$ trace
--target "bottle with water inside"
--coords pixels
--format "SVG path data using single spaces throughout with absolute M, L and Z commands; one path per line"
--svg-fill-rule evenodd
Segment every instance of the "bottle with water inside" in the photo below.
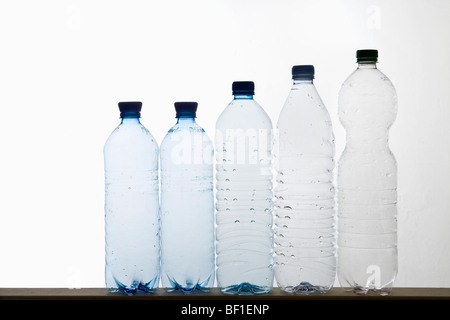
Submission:
M 397 167 L 395 158 L 389 147 L 389 130 L 396 117 L 397 111 L 397 95 L 392 82 L 377 68 L 378 50 L 358 50 L 356 54 L 358 67 L 345 81 L 340 89 L 338 101 L 338 112 L 340 120 L 346 131 L 346 145 L 339 161 L 338 173 L 338 278 L 341 286 L 353 288 L 354 292 L 360 294 L 372 292 L 384 295 L 390 292 L 397 273 L 397 207 Z
M 232 86 L 234 98 L 220 115 L 216 123 L 216 135 L 215 139 L 216 151 L 216 200 L 217 279 L 219 288 L 223 293 L 241 295 L 247 295 L 267 293 L 273 288 L 273 277 L 272 184 L 272 127 L 271 120 L 261 106 L 253 99 L 254 91 L 254 83 L 250 81 L 233 82 Z
M 335 279 L 336 265 L 335 232 L 335 205 L 333 180 L 334 160 L 334 135 L 330 116 L 313 83 L 315 67 L 311 65 L 299 65 L 292 68 L 293 85 L 280 114 L 277 125 L 276 151 L 275 155 L 277 172 L 275 194 L 275 275 L 278 286 L 284 291 L 305 294 L 326 292 L 333 286 Z
M 175 102 L 177 122 L 168 132 L 161 144 L 161 253 L 162 285 L 167 291 L 179 290 L 186 293 L 196 290 L 207 291 L 214 283 L 215 266 L 214 239 L 214 205 L 213 182 L 213 162 L 214 152 L 212 142 L 204 130 L 195 121 L 197 106 L 197 102 Z
M 121 291 L 127 294 L 134 294 L 138 289 L 147 292 L 158 286 L 160 265 L 159 224 L 158 146 L 152 135 L 139 121 L 142 102 L 120 102 L 119 107 L 122 120 L 119 126 L 112 132 L 104 146 L 105 194 L 105 225 L 106 263 L 105 267 L 106 287 L 112 292 Z

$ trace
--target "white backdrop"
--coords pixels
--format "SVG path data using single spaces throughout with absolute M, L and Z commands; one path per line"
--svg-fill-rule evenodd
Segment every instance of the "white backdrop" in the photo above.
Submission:
M 343 81 L 356 68 L 355 53 L 356 49 L 375 48 L 379 50 L 379 67 L 395 84 L 399 99 L 398 117 L 391 130 L 391 147 L 398 161 L 399 274 L 395 286 L 450 287 L 450 196 L 450 125 L 450 65 L 447 60 L 450 56 L 450 0 L 191 0 L 141 1 L 9 0 L 0 2 L 0 195 L 0 287 L 104 287 L 104 211 L 103 144 L 119 122 L 118 101 L 139 100 L 143 102 L 142 122 L 152 133 L 159 143 L 175 120 L 173 101 L 189 100 L 199 102 L 197 122 L 213 137 L 216 119 L 231 99 L 231 82 L 237 80 L 253 80 L 256 86 L 256 99 L 265 109 L 275 124 L 291 85 L 291 67 L 295 64 L 314 64 L 316 69 L 316 86 L 332 117 L 339 157 L 345 143 L 345 133 L 337 117 L 337 93 Z

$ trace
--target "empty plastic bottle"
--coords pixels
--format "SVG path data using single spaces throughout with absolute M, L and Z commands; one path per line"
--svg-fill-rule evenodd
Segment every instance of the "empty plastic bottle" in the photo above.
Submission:
M 397 223 L 396 219 L 397 185 L 397 170 L 396 161 L 389 147 L 388 138 L 389 130 L 396 117 L 397 109 L 397 98 L 395 89 L 391 82 L 376 66 L 378 55 L 378 50 L 358 50 L 356 54 L 358 67 L 345 81 L 340 89 L 338 101 L 338 112 L 340 120 L 346 131 L 346 145 L 339 161 L 338 173 L 338 278 L 341 286 L 353 288 L 354 292 L 362 294 L 372 291 L 383 295 L 389 293 L 397 273 Z
M 278 119 L 277 130 L 276 166 L 277 172 L 275 194 L 275 276 L 279 287 L 284 291 L 305 294 L 326 292 L 334 285 L 336 270 L 335 227 L 335 205 L 333 180 L 334 160 L 334 136 L 330 116 L 313 83 L 314 75 L 314 65 L 299 65 L 292 68 L 293 85 Z
M 219 117 L 216 123 L 216 187 L 217 191 L 216 198 L 217 279 L 219 289 L 224 293 L 242 295 L 260 294 L 269 292 L 273 285 L 273 239 L 272 220 L 273 198 L 272 187 L 272 127 L 271 120 L 261 106 L 253 99 L 254 91 L 254 83 L 249 81 L 233 82 L 232 86 L 234 98 L 228 105 Z
M 197 106 L 197 102 L 175 102 L 177 122 L 168 132 L 161 144 L 161 251 L 162 285 L 166 290 L 171 291 L 178 289 L 185 293 L 189 293 L 196 289 L 206 292 L 214 283 L 215 262 L 214 241 L 214 213 L 213 168 L 214 152 L 212 142 L 204 130 L 195 121 Z
M 158 146 L 152 135 L 139 121 L 142 102 L 120 102 L 119 107 L 122 120 L 120 125 L 112 132 L 104 146 L 105 192 L 105 226 L 106 260 L 105 272 L 106 278 L 106 287 L 111 291 L 121 291 L 127 294 L 134 294 L 138 289 L 147 292 L 158 286 L 160 268 L 159 221 Z

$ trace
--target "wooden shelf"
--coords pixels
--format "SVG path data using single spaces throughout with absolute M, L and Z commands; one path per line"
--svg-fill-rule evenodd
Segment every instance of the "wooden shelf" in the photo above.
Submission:
M 332 288 L 328 293 L 307 295 L 285 293 L 278 288 L 274 288 L 270 293 L 261 295 L 249 296 L 236 296 L 221 294 L 218 289 L 214 288 L 208 293 L 200 292 L 196 292 L 189 294 L 185 294 L 181 292 L 167 292 L 163 289 L 158 289 L 153 293 L 139 293 L 133 296 L 127 296 L 120 293 L 110 293 L 104 288 L 87 288 L 77 289 L 55 288 L 0 288 L 0 300 L 157 300 L 155 301 L 168 300 L 184 301 L 191 300 L 218 300 L 236 301 L 255 300 L 267 301 L 274 300 L 370 300 L 376 299 L 385 300 L 416 300 L 420 299 L 437 300 L 450 300 L 450 288 L 393 288 L 390 294 L 385 296 L 381 296 L 372 294 L 362 295 L 357 295 L 347 288 Z

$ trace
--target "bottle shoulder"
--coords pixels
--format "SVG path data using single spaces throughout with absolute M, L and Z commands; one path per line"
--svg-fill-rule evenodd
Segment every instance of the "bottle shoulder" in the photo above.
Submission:
M 186 124 L 181 123 L 177 123 L 170 128 L 161 143 L 162 147 L 169 144 L 173 144 L 174 141 L 180 141 L 185 138 L 194 136 L 201 136 L 201 141 L 207 142 L 211 140 L 206 132 L 200 125 L 195 122 L 190 123 Z M 185 141 L 191 141 L 190 139 L 188 140 L 182 140 Z
M 312 122 L 322 121 L 332 122 L 328 111 L 319 94 L 314 85 L 310 84 L 303 84 L 301 85 L 294 85 L 290 91 L 283 106 L 278 119 L 277 126 L 300 126 L 304 121 L 307 125 L 311 125 Z
M 132 145 L 145 144 L 158 150 L 158 145 L 155 139 L 151 133 L 143 124 L 137 123 L 138 124 L 128 125 L 119 124 L 112 132 L 105 143 L 104 149 L 114 145 L 120 146 L 125 144 Z
M 375 68 L 376 69 L 357 69 L 348 76 L 344 81 L 340 89 L 340 96 L 344 95 L 348 91 L 357 91 L 370 93 L 383 92 L 386 94 L 391 94 L 392 96 L 396 96 L 396 90 L 391 80 L 379 69 Z
M 397 94 L 394 85 L 384 73 L 377 69 L 356 69 L 344 82 L 341 87 L 338 94 L 338 114 L 341 122 L 345 128 L 358 127 L 362 127 L 366 131 L 370 128 L 384 124 L 384 128 L 389 128 L 396 118 L 397 112 Z
M 266 112 L 258 102 L 252 99 L 234 99 L 227 105 L 218 118 L 216 122 L 216 129 L 241 128 L 239 129 L 251 128 L 272 129 L 272 121 Z

